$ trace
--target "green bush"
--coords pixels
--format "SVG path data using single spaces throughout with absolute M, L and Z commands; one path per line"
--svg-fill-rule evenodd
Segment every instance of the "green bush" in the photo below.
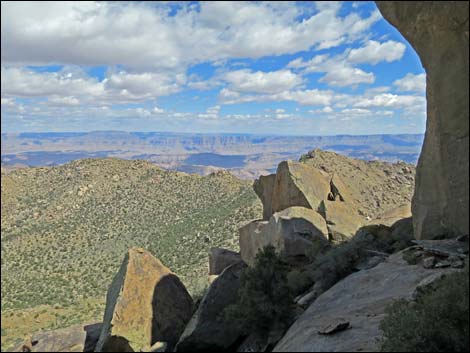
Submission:
M 274 247 L 268 246 L 257 254 L 255 264 L 252 268 L 246 268 L 243 272 L 240 280 L 241 284 L 238 294 L 238 303 L 227 308 L 226 314 L 230 320 L 235 320 L 244 332 L 249 333 L 255 332 L 261 335 L 267 334 L 274 328 L 282 327 L 287 328 L 291 321 L 293 305 L 293 299 L 287 283 L 287 276 L 288 268 L 276 253 Z
M 467 264 L 466 270 L 445 277 L 419 294 L 415 302 L 400 300 L 390 305 L 386 311 L 386 316 L 380 325 L 385 335 L 382 342 L 382 351 L 397 352 L 447 352 L 468 351 L 469 347 L 469 273 Z

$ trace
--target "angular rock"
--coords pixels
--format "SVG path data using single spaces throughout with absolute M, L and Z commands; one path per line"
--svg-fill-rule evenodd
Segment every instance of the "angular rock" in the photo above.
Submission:
M 218 248 L 211 248 L 209 255 L 209 275 L 218 275 L 223 272 L 224 269 L 234 264 L 242 261 L 240 254 L 229 250 Z
M 169 350 L 172 350 L 180 335 L 183 331 L 193 312 L 193 301 L 179 278 L 148 252 L 139 248 L 131 248 L 126 256 L 108 291 L 102 331 L 95 351 L 139 351 L 151 346 L 158 341 L 167 342 Z
M 255 258 L 258 251 L 268 245 L 269 238 L 265 236 L 269 221 L 256 220 L 247 224 L 239 229 L 239 241 L 240 253 L 243 261 L 248 264 L 253 264 Z
M 219 277 L 213 282 L 194 315 L 184 331 L 176 347 L 176 351 L 182 352 L 191 351 L 206 351 L 225 350 L 229 348 L 241 337 L 242 333 L 240 327 L 231 320 L 227 319 L 224 311 L 228 306 L 236 303 L 238 297 L 237 295 L 240 285 L 240 279 L 243 269 L 247 266 L 243 263 L 239 262 L 225 269 Z
M 436 269 L 428 270 L 420 266 L 408 265 L 402 257 L 404 252 L 400 252 L 393 255 L 372 269 L 360 271 L 352 274 L 339 282 L 321 295 L 290 328 L 282 339 L 274 349 L 273 352 L 282 352 L 291 351 L 332 352 L 379 351 L 382 334 L 379 325 L 384 316 L 387 305 L 398 299 L 412 299 L 417 287 L 423 283 L 422 281 L 437 273 L 447 273 L 454 270 Z M 317 333 L 340 317 L 351 324 L 351 329 L 338 332 L 333 335 L 324 335 Z
M 354 199 L 349 189 L 343 181 L 337 174 L 333 174 L 330 183 L 331 197 L 329 197 L 330 202 L 331 201 L 339 201 L 351 203 L 354 203 Z
M 269 220 L 273 213 L 272 208 L 272 200 L 274 187 L 276 178 L 276 174 L 272 174 L 265 176 L 260 176 L 259 179 L 256 179 L 253 185 L 253 189 L 260 199 L 263 205 L 263 220 Z
M 101 331 L 102 325 L 101 323 L 76 325 L 66 328 L 50 331 L 46 331 L 35 334 L 31 336 L 23 343 L 19 346 L 13 349 L 14 352 L 21 352 L 25 351 L 38 352 L 93 352 L 99 337 Z
M 267 245 L 271 245 L 275 247 L 278 253 L 287 260 L 293 260 L 297 257 L 306 257 L 311 249 L 312 245 L 316 242 L 326 242 L 328 233 L 325 220 L 316 211 L 303 207 L 291 207 L 280 212 L 275 213 L 268 222 L 264 221 L 257 221 L 250 223 L 240 229 L 240 250 L 242 259 L 250 266 L 254 264 L 256 254 Z
M 430 239 L 440 236 L 455 236 L 469 233 L 469 66 L 469 3 L 456 1 L 438 2 L 418 2 L 378 1 L 377 5 L 384 18 L 397 28 L 415 49 L 426 71 L 427 122 L 424 143 L 417 167 L 415 191 L 412 203 L 414 230 L 416 239 Z
M 368 224 L 382 224 L 390 227 L 400 220 L 403 219 L 412 217 L 411 210 L 411 204 L 405 204 L 400 206 L 384 212 L 381 216 L 376 219 L 369 221 Z
M 340 241 L 354 236 L 359 228 L 363 225 L 364 220 L 357 212 L 351 204 L 344 202 L 330 201 L 326 200 L 321 203 L 320 212 L 324 217 L 326 221 L 330 240 L 336 241 Z
M 317 210 L 322 200 L 326 200 L 330 192 L 330 178 L 328 174 L 320 170 L 302 163 L 290 161 L 284 161 L 278 165 L 272 199 L 272 209 L 273 213 L 278 212 L 290 207 L 299 206 L 312 209 Z

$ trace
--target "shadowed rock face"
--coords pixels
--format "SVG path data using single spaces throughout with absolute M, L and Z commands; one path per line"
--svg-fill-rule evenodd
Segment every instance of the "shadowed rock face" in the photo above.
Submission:
M 469 228 L 469 8 L 469 3 L 452 1 L 440 2 L 414 2 L 378 1 L 377 5 L 384 18 L 397 28 L 416 50 L 427 73 L 427 123 L 425 139 L 417 170 L 415 192 L 412 204 L 413 220 L 416 239 L 428 239 L 444 235 L 469 234 Z
M 103 328 L 95 351 L 135 351 L 146 350 L 158 341 L 167 342 L 170 350 L 176 343 L 186 324 L 191 317 L 193 310 L 193 301 L 178 277 L 147 251 L 137 248 L 131 248 L 127 254 L 119 271 L 108 290 Z

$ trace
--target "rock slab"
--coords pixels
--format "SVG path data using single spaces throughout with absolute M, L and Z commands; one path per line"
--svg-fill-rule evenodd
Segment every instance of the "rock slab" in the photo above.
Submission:
M 144 350 L 159 341 L 167 343 L 171 351 L 191 317 L 193 310 L 193 301 L 179 278 L 148 252 L 139 248 L 131 248 L 126 256 L 108 291 L 102 331 L 95 351 L 137 351 Z

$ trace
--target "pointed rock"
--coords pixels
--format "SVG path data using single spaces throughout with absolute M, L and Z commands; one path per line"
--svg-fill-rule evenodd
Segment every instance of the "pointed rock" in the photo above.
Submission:
M 167 342 L 169 351 L 173 348 L 193 312 L 193 300 L 179 278 L 148 252 L 139 248 L 131 248 L 126 256 L 108 291 L 102 331 L 95 351 L 139 351 L 151 346 L 158 341 Z
M 261 176 L 255 181 L 253 185 L 253 189 L 260 199 L 263 205 L 263 220 L 269 220 L 273 213 L 272 208 L 272 200 L 274 187 L 276 178 L 276 174 L 271 174 L 266 176 Z

